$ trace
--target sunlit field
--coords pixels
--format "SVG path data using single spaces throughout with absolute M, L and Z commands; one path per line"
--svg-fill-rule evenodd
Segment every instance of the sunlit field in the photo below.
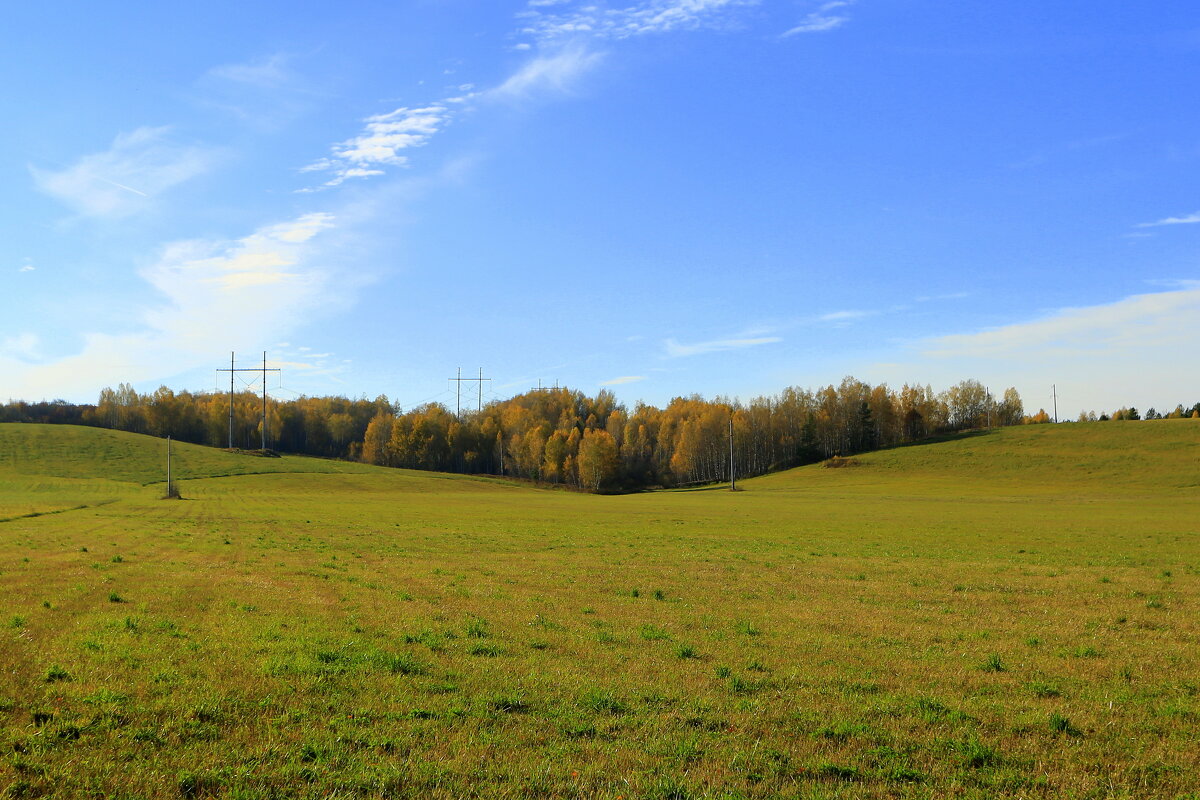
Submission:
M 404 471 L 299 457 L 264 458 L 175 444 L 174 465 L 183 500 L 162 500 L 166 442 L 132 434 L 63 426 L 0 424 L 0 790 L 11 796 L 310 798 L 446 797 L 647 798 L 902 797 L 1197 798 L 1200 760 L 1200 420 L 1026 426 L 864 455 L 843 468 L 806 467 L 725 487 L 619 496 L 588 495 L 490 479 Z

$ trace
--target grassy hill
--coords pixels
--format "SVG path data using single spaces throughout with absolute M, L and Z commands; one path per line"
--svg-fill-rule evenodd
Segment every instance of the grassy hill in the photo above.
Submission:
M 605 496 L 539 490 L 510 483 L 297 458 L 265 459 L 179 445 L 183 502 L 161 501 L 162 440 L 84 428 L 0 425 L 0 510 L 0 563 L 0 795 L 164 797 L 598 797 L 603 798 L 1190 797 L 1200 765 L 1194 726 L 1200 715 L 1200 559 L 1199 424 L 1189 420 L 1025 427 L 864 455 L 850 468 L 807 467 L 743 482 L 744 493 L 716 489 Z M 24 506 L 63 513 L 22 516 Z
M 1061 492 L 1116 493 L 1200 488 L 1200 421 L 1185 419 L 1130 422 L 1103 422 L 1021 426 L 966 434 L 855 456 L 861 470 L 826 470 L 821 479 L 832 482 L 874 481 L 921 491 L 923 482 L 940 492 L 948 485 L 970 486 L 970 492 Z M 759 488 L 786 489 L 813 476 L 814 466 L 768 476 L 755 485 Z
M 63 425 L 0 423 L 0 474 L 41 475 L 68 478 L 98 478 L 144 485 L 165 481 L 166 441 L 157 437 L 99 428 Z M 364 470 L 359 464 L 297 456 L 265 458 L 176 441 L 172 443 L 174 477 L 179 480 L 236 475 L 289 472 L 346 473 Z
M 157 497 L 165 485 L 167 444 L 164 438 L 84 426 L 0 423 L 0 518 L 59 511 L 110 503 L 122 498 Z M 172 473 L 176 483 L 208 478 L 274 474 L 364 475 L 381 473 L 380 468 L 349 462 L 290 455 L 271 458 L 172 441 Z M 469 477 L 395 471 L 392 475 L 416 476 L 424 480 L 479 482 Z

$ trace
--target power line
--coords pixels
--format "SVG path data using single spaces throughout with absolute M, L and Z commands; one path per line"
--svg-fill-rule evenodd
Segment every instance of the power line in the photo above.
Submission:
M 235 353 L 231 350 L 231 367 L 227 369 L 218 369 L 217 372 L 230 372 L 229 409 L 229 421 L 228 444 L 229 449 L 233 449 L 234 403 L 234 381 L 236 373 L 249 372 L 262 373 L 262 407 L 261 440 L 261 448 L 265 453 L 267 438 L 267 406 L 266 402 L 267 394 L 267 372 L 274 372 L 281 373 L 281 369 L 277 368 L 267 369 L 267 353 L 263 350 L 263 363 L 261 368 L 235 368 Z
M 457 377 L 447 379 L 456 382 L 457 391 L 456 396 L 456 416 L 461 416 L 461 388 L 463 382 L 477 382 L 479 391 L 477 404 L 477 411 L 481 411 L 482 405 L 482 386 L 484 381 L 491 381 L 491 378 L 484 378 L 482 368 L 479 368 L 479 378 L 461 378 L 461 367 L 458 367 Z

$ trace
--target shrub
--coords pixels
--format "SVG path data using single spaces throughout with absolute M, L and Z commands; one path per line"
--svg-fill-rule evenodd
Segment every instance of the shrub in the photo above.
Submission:
M 843 468 L 860 466 L 860 463 L 857 459 L 839 456 L 834 456 L 821 463 L 823 468 Z

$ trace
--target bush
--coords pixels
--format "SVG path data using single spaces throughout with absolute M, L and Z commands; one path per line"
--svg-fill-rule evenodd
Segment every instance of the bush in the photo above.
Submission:
M 838 468 L 855 467 L 860 466 L 860 462 L 856 459 L 847 457 L 838 456 L 834 456 L 821 463 L 823 468 Z

